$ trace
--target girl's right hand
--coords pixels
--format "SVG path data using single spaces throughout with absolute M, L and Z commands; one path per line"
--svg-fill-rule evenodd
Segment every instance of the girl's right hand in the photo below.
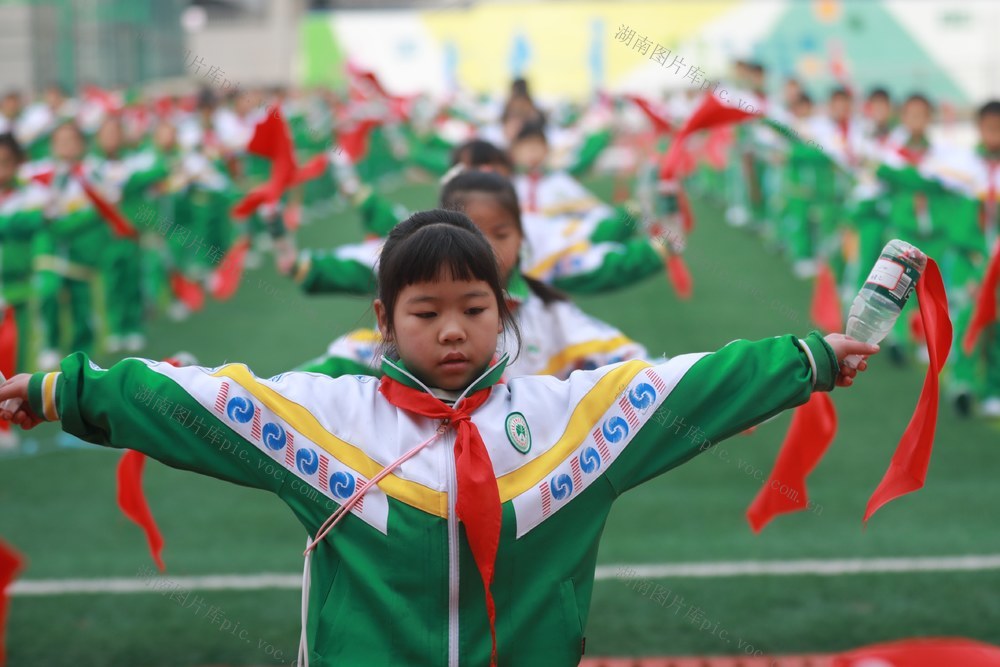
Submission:
M 26 430 L 32 429 L 44 420 L 34 413 L 28 401 L 28 384 L 31 374 L 17 374 L 0 386 L 0 418 L 15 424 Z

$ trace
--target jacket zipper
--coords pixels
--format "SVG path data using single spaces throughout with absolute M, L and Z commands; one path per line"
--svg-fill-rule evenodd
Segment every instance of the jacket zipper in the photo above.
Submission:
M 449 593 L 448 628 L 449 633 L 448 646 L 448 667 L 459 667 L 459 593 L 460 574 L 459 565 L 459 537 L 457 516 L 455 507 L 456 501 L 455 494 L 457 487 L 457 477 L 453 452 L 454 444 L 454 436 L 450 433 L 445 441 L 444 453 L 448 477 L 447 495 L 448 511 L 447 523 L 448 535 Z

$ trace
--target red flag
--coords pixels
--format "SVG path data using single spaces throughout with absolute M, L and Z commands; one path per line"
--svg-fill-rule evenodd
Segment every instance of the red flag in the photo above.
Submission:
M 831 667 L 930 667 L 958 666 L 965 667 L 1000 667 L 1000 648 L 990 645 L 962 638 L 917 638 L 898 641 L 866 647 L 839 654 L 833 658 Z
M 5 637 L 6 617 L 8 605 L 8 597 L 6 591 L 21 570 L 24 564 L 23 557 L 4 541 L 0 540 L 0 667 L 6 663 Z
M 624 97 L 637 105 L 647 118 L 651 121 L 656 135 L 665 134 L 669 134 L 673 129 L 670 121 L 655 109 L 650 101 L 638 95 L 626 94 Z
M 371 118 L 367 118 L 358 122 L 348 131 L 342 131 L 337 134 L 339 148 L 346 152 L 352 163 L 356 163 L 367 154 L 368 148 L 368 138 L 370 133 L 373 128 L 379 125 L 379 121 Z
M 142 486 L 142 473 L 146 455 L 134 450 L 126 450 L 119 462 L 117 470 L 117 482 L 118 488 L 117 501 L 121 511 L 144 531 L 153 560 L 161 572 L 166 571 L 161 555 L 164 541 L 147 503 Z
M 844 329 L 840 299 L 831 270 L 826 263 L 822 262 L 818 270 L 814 286 L 810 316 L 820 329 L 827 333 L 842 332 Z
M 996 243 L 982 283 L 979 288 L 972 316 L 963 340 L 963 349 L 966 354 L 971 354 L 976 344 L 978 337 L 983 330 L 997 319 L 997 291 L 1000 286 L 1000 239 Z
M 667 257 L 666 261 L 668 277 L 670 282 L 678 296 L 682 300 L 686 300 L 691 298 L 693 289 L 693 280 L 687 266 L 680 254 L 670 253 Z
M 829 395 L 823 392 L 815 392 L 808 402 L 796 409 L 772 471 L 747 511 L 747 518 L 754 532 L 759 532 L 777 515 L 804 509 L 809 505 L 805 480 L 825 454 L 836 433 L 837 427 L 837 417 L 835 407 Z
M 737 108 L 724 105 L 713 94 L 707 94 L 701 104 L 689 118 L 677 133 L 671 146 L 661 162 L 660 168 L 661 178 L 668 179 L 673 178 L 677 172 L 678 164 L 682 157 L 682 145 L 686 137 L 696 131 L 709 128 L 741 122 L 757 117 L 760 114 L 743 111 Z
M 900 496 L 922 488 L 931 456 L 937 419 L 939 396 L 939 375 L 947 359 L 952 342 L 952 326 L 949 316 L 947 298 L 940 272 L 935 261 L 928 256 L 927 266 L 917 284 L 916 291 L 927 340 L 927 345 L 930 361 L 916 409 L 897 447 L 887 472 L 870 499 L 864 517 L 866 523 L 880 507 Z
M 232 297 L 237 290 L 243 272 L 245 256 L 250 246 L 250 239 L 244 236 L 231 247 L 217 269 L 212 275 L 211 284 L 212 296 L 218 300 L 226 300 Z
M 197 282 L 186 277 L 178 271 L 172 271 L 170 277 L 170 284 L 171 290 L 176 298 L 180 301 L 191 311 L 200 311 L 204 305 L 204 293 L 201 287 Z

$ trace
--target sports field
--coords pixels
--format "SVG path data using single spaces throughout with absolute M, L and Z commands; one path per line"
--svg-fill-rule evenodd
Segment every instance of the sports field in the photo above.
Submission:
M 1000 644 L 1000 429 L 980 421 L 960 421 L 945 403 L 926 489 L 884 507 L 864 529 L 860 517 L 913 410 L 923 377 L 923 368 L 898 369 L 878 357 L 855 387 L 833 393 L 841 422 L 837 439 L 809 483 L 815 509 L 779 519 L 756 537 L 742 516 L 768 470 L 788 424 L 788 415 L 726 442 L 684 466 L 625 495 L 610 516 L 601 551 L 601 564 L 586 634 L 587 655 L 635 655 L 823 652 L 909 636 L 959 635 Z M 299 633 L 299 580 L 305 533 L 277 497 L 149 463 L 146 474 L 147 497 L 165 537 L 167 577 L 194 589 L 184 601 L 153 589 L 142 576 L 151 563 L 142 534 L 116 508 L 114 478 L 119 452 L 58 441 L 59 430 L 44 426 L 31 434 L 36 455 L 0 458 L 0 535 L 31 560 L 15 589 L 8 623 L 10 666 L 271 665 L 293 663 Z M 679 303 L 665 280 L 654 279 L 624 292 L 577 300 L 590 313 L 611 322 L 659 354 L 712 350 L 733 339 L 808 332 L 809 284 L 792 279 L 785 263 L 745 232 L 726 227 L 716 206 L 696 201 L 698 223 L 687 256 L 695 282 L 695 298 Z M 147 356 L 160 357 L 187 349 L 206 366 L 242 360 L 261 376 L 275 375 L 321 352 L 335 335 L 370 320 L 368 300 L 357 298 L 306 298 L 269 266 L 248 272 L 238 295 L 178 324 L 162 319 L 153 324 Z M 354 213 L 342 213 L 302 228 L 300 244 L 321 247 L 359 239 L 360 232 Z M 392 197 L 414 209 L 434 205 L 435 188 L 409 185 L 394 189 Z M 587 184 L 608 199 L 612 182 L 600 179 Z M 89 580 L 96 591 L 77 593 Z

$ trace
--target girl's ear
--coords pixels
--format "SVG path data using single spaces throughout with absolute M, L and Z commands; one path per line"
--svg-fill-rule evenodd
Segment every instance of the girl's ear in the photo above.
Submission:
M 376 298 L 373 303 L 373 307 L 376 315 L 378 328 L 383 340 L 389 342 L 391 337 L 388 326 L 387 310 L 383 302 Z

